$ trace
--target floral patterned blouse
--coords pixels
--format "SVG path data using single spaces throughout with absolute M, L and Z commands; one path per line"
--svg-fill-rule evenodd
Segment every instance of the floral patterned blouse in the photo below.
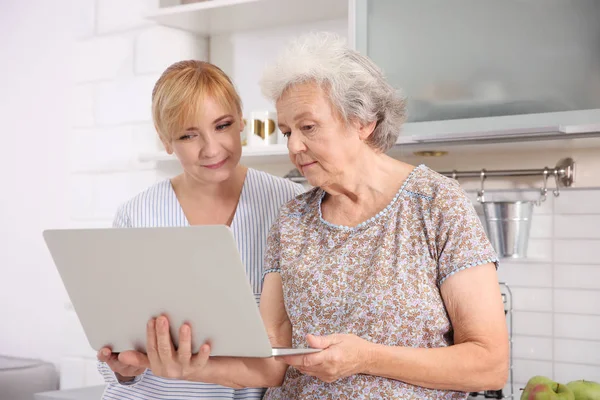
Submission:
M 279 272 L 282 278 L 285 306 L 293 328 L 293 346 L 306 347 L 306 334 L 326 335 L 337 333 L 351 333 L 372 342 L 392 346 L 436 348 L 453 344 L 452 328 L 439 288 L 450 275 L 472 266 L 498 261 L 471 202 L 457 182 L 419 164 L 411 173 L 389 205 L 375 216 L 355 227 L 348 227 L 331 224 L 321 217 L 321 204 L 325 191 L 315 188 L 297 197 L 282 208 L 278 219 L 271 230 L 267 246 L 265 273 Z M 289 367 L 282 386 L 269 389 L 263 399 L 363 399 L 367 398 L 402 399 L 467 399 L 468 393 L 423 388 L 388 378 L 360 374 L 327 383 Z

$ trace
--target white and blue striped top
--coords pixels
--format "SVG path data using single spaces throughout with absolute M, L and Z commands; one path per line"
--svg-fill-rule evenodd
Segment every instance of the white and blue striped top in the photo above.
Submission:
M 263 259 L 268 231 L 275 221 L 280 207 L 304 191 L 304 187 L 291 181 L 249 168 L 231 226 L 250 282 L 258 303 L 262 287 Z M 238 390 L 211 384 L 164 379 L 153 375 L 149 369 L 130 383 L 124 384 L 119 383 L 107 364 L 98 362 L 98 368 L 107 384 L 102 400 L 127 399 L 137 400 L 144 399 L 152 400 L 161 399 L 261 399 L 265 389 L 251 388 Z M 154 185 L 122 205 L 117 212 L 113 227 L 139 227 L 188 226 L 189 224 L 179 203 L 169 178 Z

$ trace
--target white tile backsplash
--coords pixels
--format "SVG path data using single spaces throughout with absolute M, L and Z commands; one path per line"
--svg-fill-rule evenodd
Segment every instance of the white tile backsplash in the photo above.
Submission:
M 160 141 L 160 140 L 153 124 L 151 123 L 147 123 L 143 124 L 138 124 L 133 126 L 133 137 L 135 149 L 136 149 L 135 154 L 146 153 L 150 153 L 160 151 L 164 151 L 164 147 Z
M 72 357 L 82 357 L 95 358 L 96 352 L 90 345 L 86 338 L 83 328 L 74 310 L 72 308 L 64 314 L 63 329 L 63 339 L 64 355 Z
M 524 288 L 517 287 L 512 288 L 513 298 L 513 306 L 516 311 L 534 311 L 551 312 L 553 302 L 552 289 L 548 288 Z
M 595 366 L 575 364 L 559 363 L 555 363 L 554 370 L 554 379 L 561 382 L 566 383 L 576 380 L 591 380 L 596 382 L 600 382 L 600 366 Z
M 530 231 L 530 237 L 534 239 L 552 238 L 553 228 L 553 215 L 539 214 L 541 215 L 533 215 L 532 220 Z
M 498 273 L 499 281 L 504 282 L 512 288 L 521 287 L 544 287 L 551 288 L 553 284 L 552 273 L 552 264 L 519 262 L 512 260 L 501 260 L 500 266 L 498 269 Z
M 588 314 L 595 315 L 600 315 L 600 290 L 572 289 L 554 289 L 554 311 L 558 313 Z
M 71 176 L 70 204 L 71 216 L 72 219 L 79 220 L 93 217 L 94 204 L 93 177 L 92 175 L 75 174 Z
M 600 239 L 600 214 L 596 215 L 556 215 L 554 221 L 554 237 L 561 239 L 563 238 L 568 239 Z
M 544 338 L 529 336 L 521 336 L 515 335 L 513 338 L 513 357 L 520 359 L 527 359 L 551 361 L 553 360 L 553 339 L 549 337 Z
M 190 59 L 203 60 L 208 60 L 208 39 L 201 38 L 183 31 L 175 29 L 160 26 L 156 26 L 142 31 L 137 38 L 135 48 L 135 74 L 142 74 L 154 73 L 161 74 L 168 66 L 177 61 Z
M 59 367 L 60 369 L 60 389 L 64 390 L 81 387 L 84 384 L 86 375 L 85 365 L 85 360 L 78 357 L 63 357 L 60 361 Z
M 558 338 L 562 338 L 583 339 L 600 341 L 600 316 L 580 315 L 556 313 L 554 316 L 554 335 Z
M 85 39 L 91 37 L 95 31 L 96 7 L 96 0 L 80 0 L 71 2 L 71 7 L 73 7 L 72 14 L 78 17 L 72 19 L 74 37 L 77 39 Z
M 531 261 L 542 262 L 547 262 L 552 261 L 552 239 L 542 239 L 530 238 L 529 240 L 527 254 L 527 260 Z
M 145 75 L 127 79 L 117 80 L 98 85 L 96 89 L 95 106 L 95 115 L 98 124 L 103 126 L 121 124 L 147 122 L 151 120 L 151 97 L 152 91 L 158 77 L 153 75 Z
M 581 265 L 559 264 L 554 264 L 554 287 L 557 288 L 593 289 L 600 289 L 600 264 L 596 265 Z
M 69 111 L 72 127 L 76 128 L 83 127 L 91 127 L 95 124 L 94 109 L 94 85 L 79 85 L 74 87 L 71 93 L 71 106 Z
M 97 361 L 94 357 L 84 361 L 84 382 L 85 386 L 91 386 L 104 385 L 106 384 L 102 375 L 98 371 L 98 365 Z
M 96 175 L 94 181 L 94 197 L 95 201 L 94 205 L 93 214 L 94 218 L 112 219 L 116 210 L 121 204 L 127 200 L 158 181 L 156 171 L 151 170 L 145 171 Z M 119 193 L 119 196 L 115 196 L 114 193 Z
M 536 375 L 541 375 L 550 377 L 553 376 L 553 363 L 550 361 L 537 361 L 533 360 L 517 359 L 514 366 L 514 382 L 526 382 L 532 377 Z
M 513 333 L 516 335 L 526 335 L 548 337 L 553 337 L 553 313 L 547 313 L 523 311 L 513 311 Z
M 144 27 L 153 24 L 150 20 L 143 17 L 150 9 L 148 0 L 96 0 L 96 14 L 97 32 L 101 34 L 127 30 L 127 29 Z
M 589 240 L 579 239 L 575 240 L 555 239 L 554 244 L 554 261 L 558 263 L 589 264 L 600 264 L 600 259 L 598 256 L 600 248 L 600 240 Z
M 587 364 L 596 365 L 600 366 L 600 341 L 575 340 L 569 339 L 554 339 L 554 360 L 558 362 L 563 362 Z
M 570 189 L 572 190 L 562 190 L 559 197 L 555 199 L 555 214 L 600 214 L 600 190 L 586 189 L 576 190 Z
M 71 166 L 72 172 L 96 171 L 126 170 L 132 166 L 136 152 L 136 148 L 133 141 L 133 127 L 128 125 L 105 128 L 85 129 L 73 130 L 71 136 Z
M 98 37 L 78 42 L 75 51 L 75 59 L 74 78 L 77 83 L 113 79 L 124 75 L 131 76 L 133 72 L 134 54 L 134 38 L 132 34 L 129 36 L 108 36 Z

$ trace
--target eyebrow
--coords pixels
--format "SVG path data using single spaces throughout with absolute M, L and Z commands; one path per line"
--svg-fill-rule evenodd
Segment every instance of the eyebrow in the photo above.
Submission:
M 297 120 L 313 115 L 309 112 L 307 111 L 302 113 L 301 113 L 296 116 L 295 115 L 294 121 L 298 121 Z
M 213 121 L 213 124 L 215 124 L 227 118 L 233 118 L 233 116 L 229 114 L 225 115 L 224 115 L 218 118 Z M 190 127 L 189 127 L 185 130 L 186 132 L 191 131 L 196 131 L 200 129 L 196 128 L 198 127 L 192 126 Z

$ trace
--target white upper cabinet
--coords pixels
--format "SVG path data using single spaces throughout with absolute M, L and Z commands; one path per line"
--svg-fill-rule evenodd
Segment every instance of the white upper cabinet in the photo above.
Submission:
M 403 129 L 400 143 L 512 138 L 516 139 L 528 136 L 598 135 L 600 131 L 600 0 L 588 0 L 351 0 L 350 8 L 351 37 L 357 49 L 371 58 L 381 67 L 392 84 L 402 89 L 408 100 L 408 120 Z
M 339 18 L 346 18 L 348 14 L 348 0 L 208 0 L 183 3 L 175 0 L 160 0 L 159 6 L 145 16 L 158 23 L 163 25 L 188 31 L 203 36 L 292 25 Z

